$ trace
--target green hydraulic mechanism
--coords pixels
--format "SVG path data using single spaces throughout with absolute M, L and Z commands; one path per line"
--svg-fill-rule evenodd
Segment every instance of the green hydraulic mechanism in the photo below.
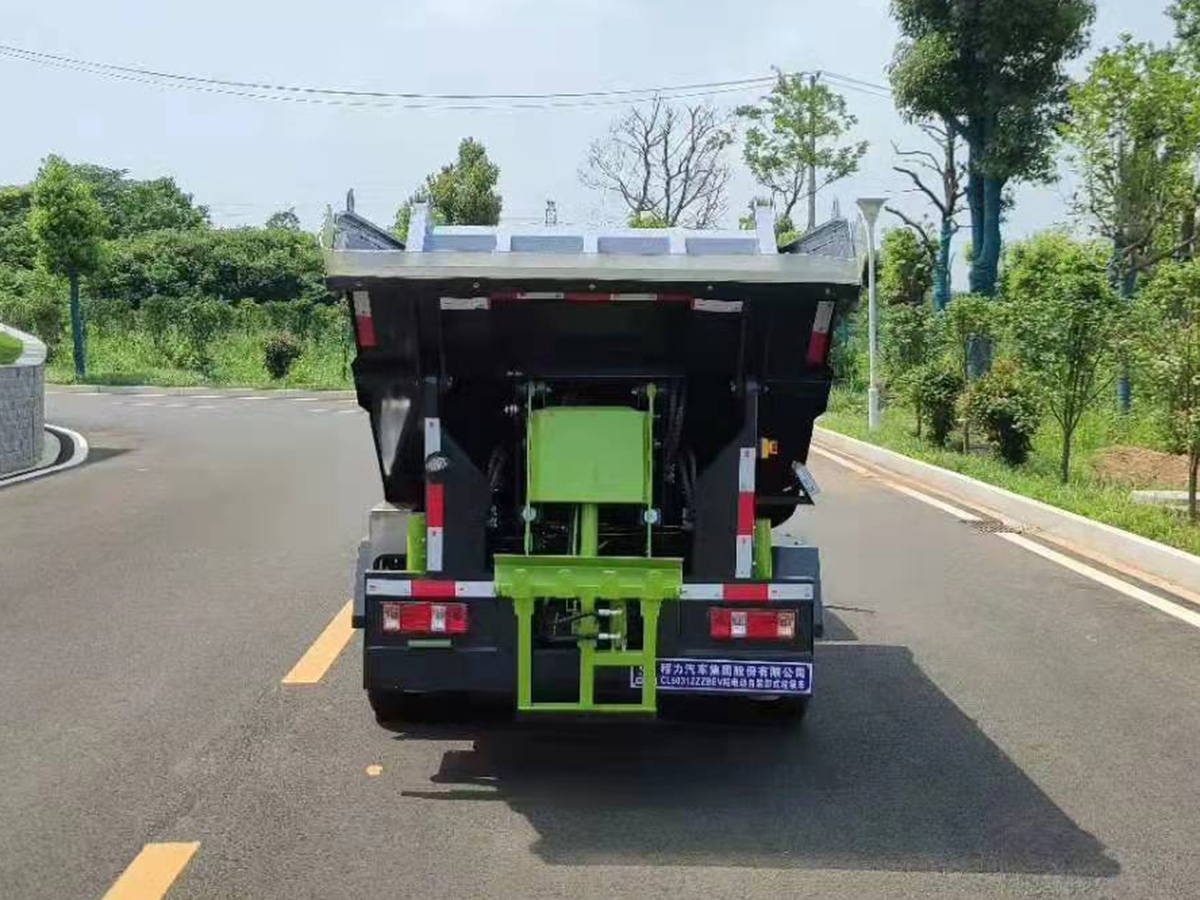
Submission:
M 652 554 L 652 481 L 654 385 L 645 388 L 648 410 L 620 407 L 534 407 L 540 391 L 533 385 L 528 392 L 526 541 L 524 554 L 498 555 L 494 558 L 497 595 L 511 599 L 518 622 L 517 670 L 518 710 L 525 713 L 582 713 L 653 714 L 657 708 L 657 628 L 662 601 L 678 599 L 682 583 L 682 561 L 677 558 L 655 558 Z M 565 601 L 572 613 L 566 620 L 579 651 L 579 692 L 577 702 L 535 702 L 533 695 L 534 618 L 540 604 Z M 604 506 L 633 505 L 645 507 L 646 556 L 601 556 L 600 521 Z M 571 554 L 540 555 L 531 553 L 535 504 L 567 504 L 574 507 Z M 640 703 L 602 703 L 595 700 L 595 677 L 598 669 L 641 667 L 643 675 Z M 631 647 L 629 622 L 635 607 L 642 619 L 641 648 Z

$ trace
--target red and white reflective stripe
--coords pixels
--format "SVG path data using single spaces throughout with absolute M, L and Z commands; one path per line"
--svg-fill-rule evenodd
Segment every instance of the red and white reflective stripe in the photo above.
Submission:
M 729 602 L 766 602 L 776 600 L 811 600 L 814 596 L 814 587 L 812 583 L 804 582 L 792 582 L 788 583 L 684 583 L 681 588 L 680 599 L 687 600 L 722 601 Z
M 481 582 L 425 579 L 388 579 L 368 577 L 366 584 L 366 594 L 370 596 L 425 599 L 474 598 L 491 598 L 496 596 L 495 583 L 488 581 Z
M 562 300 L 579 303 L 611 303 L 629 302 L 658 303 L 689 303 L 693 300 L 692 295 L 648 293 L 571 292 L 504 292 L 491 295 L 491 301 Z M 450 298 L 442 298 L 443 309 L 448 308 L 445 304 Z M 474 306 L 468 307 L 456 306 L 452 308 L 488 308 Z M 456 303 L 465 302 L 456 299 Z
M 426 545 L 426 566 L 429 571 L 438 572 L 443 569 L 444 547 L 445 492 L 444 484 L 427 482 L 426 491 L 427 540 Z M 425 457 L 441 452 L 441 440 L 440 419 L 428 416 L 425 420 Z
M 440 297 L 440 308 L 444 311 L 463 311 L 486 310 L 490 309 L 490 299 L 486 297 L 470 297 L 464 298 Z
M 830 331 L 835 303 L 827 301 L 819 302 L 807 353 L 806 362 L 809 367 L 816 367 L 825 366 L 830 346 Z
M 359 347 L 377 347 L 377 338 L 374 325 L 369 295 L 368 291 L 353 291 L 353 303 Z
M 740 449 L 738 473 L 738 490 L 735 566 L 735 576 L 739 578 L 750 578 L 752 568 L 755 507 L 755 483 L 756 449 L 751 447 Z
M 693 311 L 701 312 L 720 313 L 741 313 L 743 309 L 743 301 L 732 301 L 695 298 L 692 302 L 691 307 Z

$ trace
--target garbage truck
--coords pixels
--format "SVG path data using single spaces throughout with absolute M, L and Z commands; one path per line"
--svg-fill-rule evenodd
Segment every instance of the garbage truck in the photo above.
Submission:
M 826 408 L 831 385 L 830 342 L 841 313 L 857 301 L 861 270 L 850 225 L 839 219 L 779 249 L 769 209 L 757 209 L 754 230 L 512 228 L 434 225 L 428 208 L 416 203 L 404 242 L 354 212 L 351 193 L 345 211 L 329 214 L 321 237 L 330 290 L 343 297 L 358 346 L 353 371 L 358 403 L 368 414 L 385 501 L 371 511 L 354 578 L 353 623 L 363 630 L 363 679 L 370 703 L 380 720 L 403 716 L 413 703 L 486 695 L 512 704 L 518 716 L 653 716 L 674 698 L 748 698 L 793 720 L 803 715 L 814 689 L 814 644 L 824 625 L 819 552 L 803 540 L 772 534 L 819 491 L 806 467 L 815 420 Z

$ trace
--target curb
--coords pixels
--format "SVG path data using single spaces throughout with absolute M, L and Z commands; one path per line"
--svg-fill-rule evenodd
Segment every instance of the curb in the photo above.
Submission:
M 1108 557 L 1130 568 L 1140 570 L 1190 590 L 1200 589 L 1200 557 L 1149 539 L 974 479 L 826 429 L 818 427 L 814 430 L 818 445 L 859 459 L 921 482 L 943 493 L 983 507 L 1020 523 L 1033 526 L 1050 535 L 1099 555 Z
M 11 476 L 0 480 L 0 489 L 77 467 L 87 460 L 90 450 L 88 442 L 81 434 L 61 426 L 46 425 L 45 429 L 58 437 L 60 441 L 71 445 L 71 454 L 66 460 Z
M 87 385 L 57 384 L 47 382 L 47 388 L 53 388 L 55 392 L 63 394 L 99 394 L 134 395 L 149 392 L 161 393 L 167 396 L 188 396 L 204 394 L 219 394 L 231 397 L 265 395 L 273 397 L 286 398 L 290 396 L 308 396 L 317 395 L 334 399 L 357 399 L 357 393 L 353 390 L 335 390 L 292 388 L 264 389 L 245 388 L 193 387 L 169 387 L 153 385 Z

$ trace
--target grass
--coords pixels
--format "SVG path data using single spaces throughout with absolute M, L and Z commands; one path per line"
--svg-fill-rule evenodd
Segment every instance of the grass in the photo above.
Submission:
M 303 353 L 283 379 L 272 379 L 263 365 L 263 344 L 268 334 L 234 331 L 221 335 L 209 348 L 212 363 L 205 369 L 174 364 L 144 331 L 132 330 L 88 333 L 88 375 L 84 383 L 114 385 L 143 384 L 174 387 L 205 386 L 268 388 L 344 389 L 353 387 L 348 365 L 352 357 L 344 357 L 342 347 L 335 342 L 306 341 Z M 68 347 L 50 360 L 48 380 L 63 384 L 77 383 Z
M 23 343 L 14 337 L 5 332 L 0 332 L 0 365 L 7 365 L 16 361 L 23 353 Z
M 821 426 L 1006 489 L 1200 556 L 1200 527 L 1189 525 L 1184 515 L 1166 508 L 1136 504 L 1130 500 L 1130 488 L 1109 484 L 1096 477 L 1089 460 L 1106 447 L 1121 444 L 1163 449 L 1149 416 L 1136 414 L 1127 417 L 1097 413 L 1089 414 L 1081 425 L 1075 442 L 1070 482 L 1064 485 L 1059 478 L 1059 435 L 1054 422 L 1047 421 L 1035 438 L 1032 456 L 1024 466 L 1011 468 L 990 452 L 965 454 L 954 448 L 961 438 L 954 434 L 947 448 L 939 448 L 915 435 L 915 420 L 909 409 L 893 406 L 885 410 L 879 432 L 868 431 L 865 396 L 835 391 L 827 414 L 820 421 Z

